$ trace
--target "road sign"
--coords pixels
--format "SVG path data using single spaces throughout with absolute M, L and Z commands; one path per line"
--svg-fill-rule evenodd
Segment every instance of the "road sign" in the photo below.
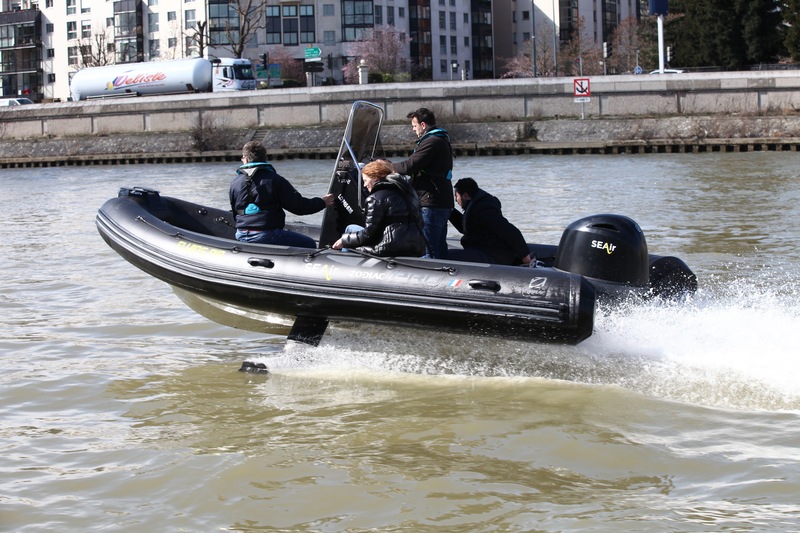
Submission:
M 305 54 L 305 59 L 316 58 L 320 57 L 321 55 L 321 49 L 317 47 L 312 47 L 314 48 L 306 48 L 304 52 Z
M 591 98 L 589 97 L 575 97 L 574 99 L 575 103 L 589 103 L 591 100 Z
M 574 97 L 587 97 L 591 96 L 590 86 L 590 82 L 589 78 L 574 78 Z
M 303 68 L 304 72 L 322 72 L 324 69 L 324 65 L 321 58 L 309 58 L 304 61 Z

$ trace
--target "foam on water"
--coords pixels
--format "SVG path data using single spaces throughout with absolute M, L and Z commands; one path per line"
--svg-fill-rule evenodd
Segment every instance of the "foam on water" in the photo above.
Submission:
M 308 371 L 347 374 L 366 371 L 381 374 L 447 375 L 494 378 L 543 378 L 597 385 L 612 385 L 664 399 L 725 408 L 800 410 L 800 367 L 797 363 L 797 341 L 794 334 L 800 324 L 800 308 L 795 277 L 776 268 L 759 274 L 708 280 L 694 297 L 678 302 L 647 302 L 598 309 L 593 336 L 576 347 L 518 342 L 494 338 L 437 333 L 369 325 L 332 324 L 318 349 L 290 342 L 279 356 L 261 360 L 273 371 Z

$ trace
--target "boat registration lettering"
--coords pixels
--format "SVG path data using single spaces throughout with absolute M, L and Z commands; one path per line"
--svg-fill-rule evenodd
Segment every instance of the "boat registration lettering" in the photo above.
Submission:
M 596 249 L 605 250 L 607 254 L 611 255 L 615 250 L 617 246 L 611 243 L 597 240 L 593 240 L 591 243 L 591 247 Z
M 194 243 L 181 240 L 177 242 L 177 247 L 187 252 L 200 255 L 222 256 L 226 255 L 226 251 L 221 249 L 213 248 L 195 243 Z

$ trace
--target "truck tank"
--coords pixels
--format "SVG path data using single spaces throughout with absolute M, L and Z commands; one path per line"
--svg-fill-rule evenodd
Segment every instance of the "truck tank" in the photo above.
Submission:
M 127 94 L 148 95 L 188 92 L 206 92 L 212 90 L 212 64 L 208 59 L 196 58 L 181 60 L 125 64 L 86 68 L 78 71 L 73 76 L 70 84 L 72 99 L 76 101 L 94 97 L 122 96 Z

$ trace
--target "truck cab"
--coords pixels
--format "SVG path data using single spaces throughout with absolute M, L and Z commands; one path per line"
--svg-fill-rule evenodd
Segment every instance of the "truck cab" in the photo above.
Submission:
M 213 92 L 228 91 L 254 90 L 256 87 L 255 73 L 250 60 L 234 58 L 221 58 L 212 60 L 213 68 Z

